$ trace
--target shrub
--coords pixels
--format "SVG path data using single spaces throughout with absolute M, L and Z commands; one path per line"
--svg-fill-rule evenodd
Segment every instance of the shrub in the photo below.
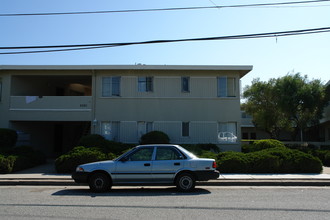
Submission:
M 253 173 L 278 173 L 280 168 L 280 164 L 281 162 L 280 157 L 264 152 L 260 151 L 253 153 L 247 154 L 248 160 L 249 161 L 247 169 L 248 169 L 248 172 Z
M 5 174 L 10 173 L 13 171 L 14 161 L 15 163 L 15 158 L 14 156 L 10 156 L 6 157 L 4 155 L 0 155 L 0 174 Z
M 242 152 L 247 153 L 254 152 L 266 149 L 278 147 L 285 147 L 285 145 L 281 142 L 277 140 L 271 139 L 265 139 L 263 140 L 256 140 L 249 144 L 244 144 L 242 147 Z
M 132 148 L 134 146 L 129 144 L 125 144 L 118 142 L 106 140 L 103 136 L 97 134 L 94 134 L 90 135 L 84 136 L 80 139 L 79 144 L 79 146 L 83 146 L 87 148 L 97 148 L 101 151 L 106 154 L 112 153 L 116 156 L 118 156 L 128 149 Z
M 46 162 L 46 158 L 44 154 L 40 151 L 38 151 L 34 150 L 31 146 L 21 146 L 13 148 L 12 153 L 12 154 L 16 156 L 16 159 L 14 164 L 13 171 L 17 171 L 29 168 L 42 164 Z
M 275 147 L 256 152 L 246 153 L 248 154 L 233 152 L 227 152 L 218 154 L 217 160 L 218 168 L 220 172 L 227 173 L 320 173 L 322 170 L 322 163 L 318 158 L 300 151 L 298 150 L 293 150 L 283 147 Z
M 209 158 L 216 159 L 217 158 L 217 154 L 213 152 L 209 151 L 201 151 L 203 152 L 199 155 L 198 156 L 198 157 L 203 158 Z
M 88 135 L 81 137 L 81 139 L 79 141 L 78 146 L 83 146 L 88 148 L 91 147 L 101 147 L 105 145 L 107 140 L 102 136 L 97 134 L 90 134 L 92 135 Z
M 0 148 L 7 148 L 14 147 L 16 143 L 17 139 L 17 134 L 15 130 L 4 128 L 0 128 Z
M 198 145 L 192 144 L 184 144 L 186 145 L 181 145 L 182 147 L 191 152 L 200 157 L 204 157 L 206 152 L 219 153 L 220 151 L 220 149 L 214 144 L 196 144 Z M 205 154 L 204 155 L 204 156 L 201 155 Z
M 145 134 L 141 136 L 140 140 L 140 144 L 167 144 L 171 141 L 170 140 L 168 136 L 168 135 L 163 132 L 159 131 L 152 131 L 150 132 Z
M 0 172 L 5 173 L 9 173 L 29 168 L 45 163 L 45 157 L 43 153 L 38 151 L 35 151 L 32 147 L 28 146 L 19 146 L 21 147 L 10 148 L 6 148 L 2 153 L 5 155 L 1 155 L 0 170 Z
M 248 166 L 249 162 L 248 159 L 244 153 L 238 152 L 226 152 L 222 153 L 219 153 L 216 159 L 216 162 L 218 166 L 218 170 L 223 173 L 246 173 L 248 170 Z
M 96 148 L 88 148 L 81 146 L 77 147 L 76 147 L 72 150 L 66 154 L 63 155 L 59 157 L 55 160 L 55 167 L 57 172 L 60 173 L 70 173 L 74 171 L 77 166 L 81 164 L 99 161 L 108 159 L 106 154 L 105 154 L 98 149 Z
M 313 155 L 319 158 L 322 162 L 324 166 L 330 166 L 330 150 L 317 150 L 313 152 Z

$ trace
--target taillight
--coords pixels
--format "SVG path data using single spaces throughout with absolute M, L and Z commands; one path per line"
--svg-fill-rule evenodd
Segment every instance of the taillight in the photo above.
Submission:
M 217 166 L 215 160 L 212 165 L 212 168 L 216 168 Z

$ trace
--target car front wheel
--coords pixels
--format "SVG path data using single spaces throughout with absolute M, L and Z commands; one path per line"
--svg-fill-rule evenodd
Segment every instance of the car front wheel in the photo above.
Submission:
M 176 186 L 180 191 L 187 192 L 193 190 L 195 187 L 195 179 L 193 175 L 189 173 L 183 173 L 178 176 L 176 180 Z
M 111 183 L 110 178 L 106 175 L 102 173 L 96 173 L 92 175 L 89 180 L 89 185 L 90 189 L 94 192 L 103 192 L 107 191 L 111 189 Z

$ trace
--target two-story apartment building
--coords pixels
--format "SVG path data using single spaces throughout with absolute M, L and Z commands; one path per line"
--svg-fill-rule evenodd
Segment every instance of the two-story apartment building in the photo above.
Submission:
M 95 66 L 0 66 L 0 127 L 16 129 L 19 134 L 19 143 L 28 144 L 40 149 L 50 156 L 65 152 L 75 146 L 82 134 L 93 133 L 100 134 L 108 139 L 128 143 L 138 143 L 141 135 L 153 130 L 159 130 L 168 134 L 172 143 L 181 144 L 213 143 L 218 145 L 224 150 L 240 150 L 241 129 L 240 96 L 239 80 L 251 70 L 253 66 L 201 66 L 169 65 L 125 65 Z

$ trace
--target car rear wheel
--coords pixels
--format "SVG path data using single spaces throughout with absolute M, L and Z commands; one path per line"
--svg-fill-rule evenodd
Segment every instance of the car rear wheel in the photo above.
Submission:
M 195 188 L 195 184 L 196 182 L 195 178 L 192 174 L 188 173 L 183 173 L 179 175 L 176 180 L 176 186 L 180 191 L 187 192 L 193 190 Z
M 110 190 L 111 188 L 111 181 L 109 177 L 105 174 L 101 173 L 96 173 L 92 175 L 89 180 L 89 185 L 90 189 L 94 192 L 105 192 Z

